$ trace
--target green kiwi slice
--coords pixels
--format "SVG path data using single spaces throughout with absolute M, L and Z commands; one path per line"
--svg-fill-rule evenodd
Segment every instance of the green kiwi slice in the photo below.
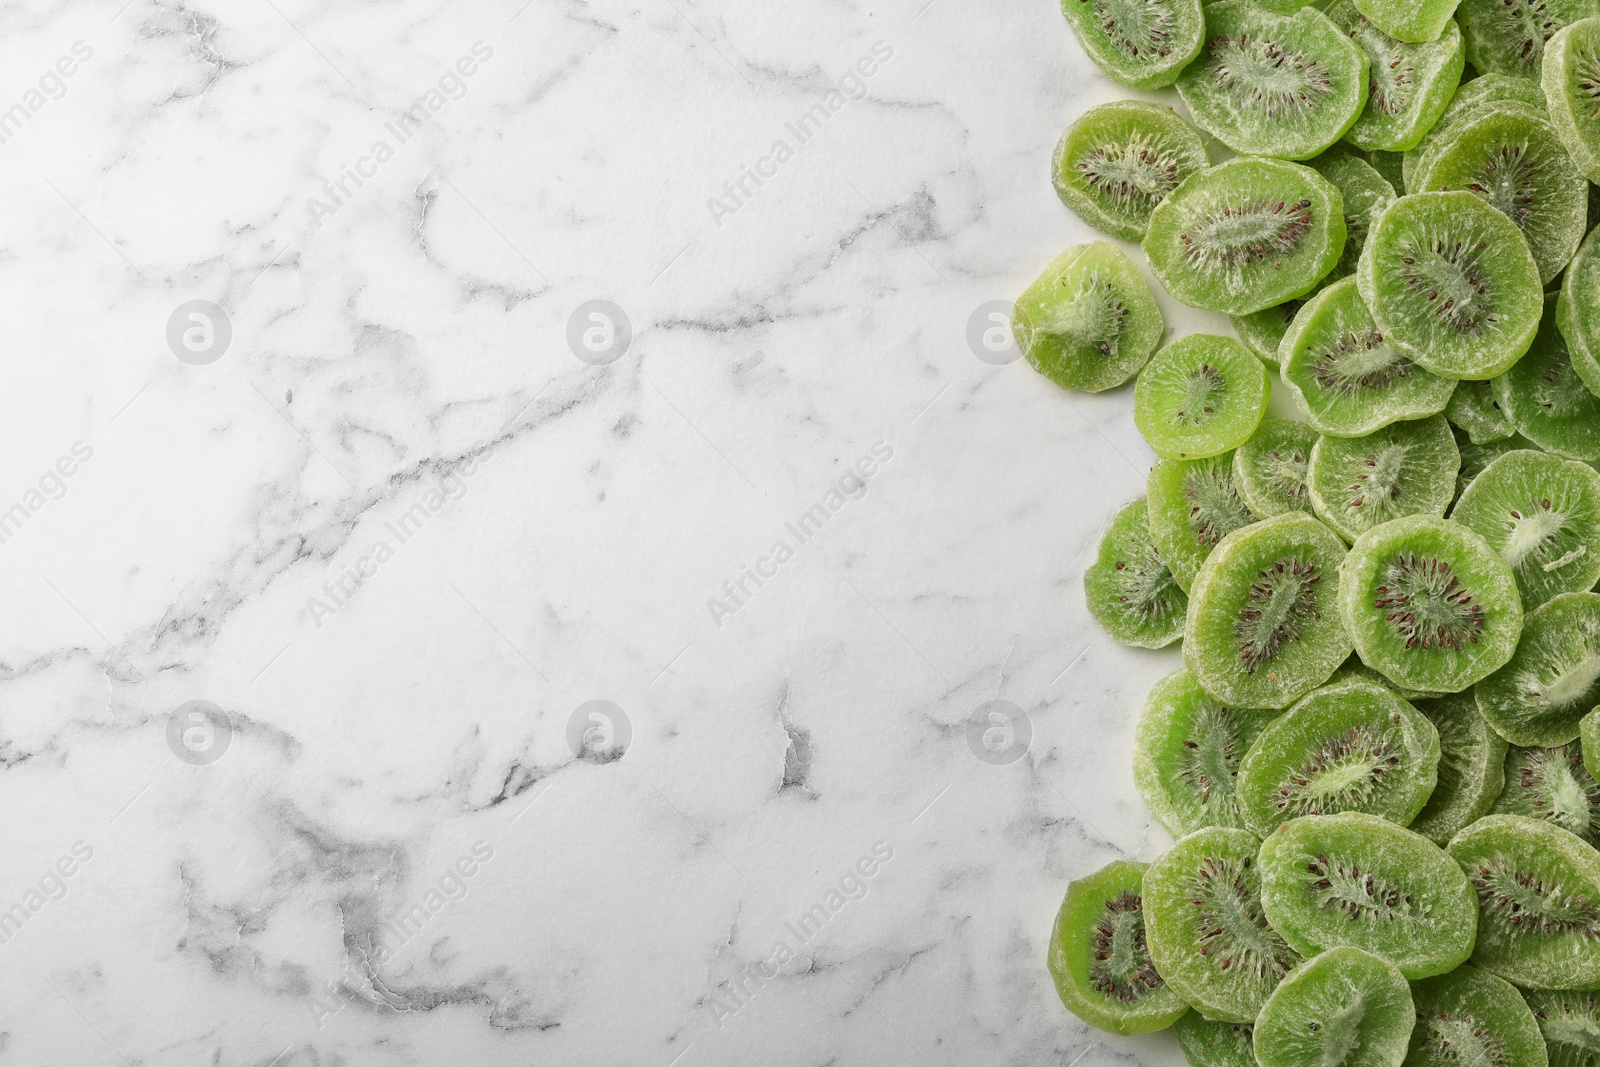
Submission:
M 1160 456 L 1175 459 L 1205 458 L 1231 451 L 1249 438 L 1265 414 L 1270 388 L 1267 370 L 1249 350 L 1232 338 L 1195 333 L 1165 346 L 1149 361 L 1135 383 L 1134 421 L 1148 444 Z
M 1549 1067 L 1594 1067 L 1600 1063 L 1600 999 L 1594 992 L 1578 990 L 1531 990 L 1524 993 L 1525 1001 L 1534 1016 L 1541 1033 Z
M 1241 341 L 1265 364 L 1275 370 L 1279 367 L 1278 350 L 1281 340 L 1303 304 L 1302 300 L 1297 298 L 1245 315 L 1230 315 L 1230 322 Z
M 1548 821 L 1515 815 L 1489 814 L 1458 833 L 1447 848 L 1476 888 L 1479 902 L 1478 936 L 1471 963 L 1516 985 L 1533 989 L 1600 988 L 1600 854 L 1578 837 Z
M 1191 1011 L 1174 1024 L 1173 1033 L 1190 1067 L 1257 1067 L 1253 1049 L 1253 1026 L 1245 1023 L 1212 1022 L 1196 1012 Z
M 1509 567 L 1481 536 L 1459 523 L 1415 514 L 1376 527 L 1357 538 L 1342 567 L 1339 607 L 1345 626 L 1364 662 L 1405 687 L 1434 692 L 1459 692 L 1504 666 L 1511 659 L 1523 627 L 1523 613 L 1515 579 Z
M 1291 512 L 1312 512 L 1306 488 L 1306 479 L 1310 453 L 1319 435 L 1307 424 L 1294 420 L 1269 418 L 1263 420 L 1251 438 L 1234 452 L 1235 480 L 1246 502 L 1257 517 L 1264 519 Z
M 1465 964 L 1453 972 L 1411 983 L 1411 991 L 1417 1018 L 1404 1067 L 1547 1067 L 1545 1043 L 1538 1024 L 1522 995 L 1513 985 L 1496 976 Z
M 1146 870 L 1143 891 L 1149 948 L 1157 970 L 1177 994 L 1203 1016 L 1212 1021 L 1252 1023 L 1275 986 L 1300 962 L 1300 957 L 1268 923 L 1260 899 L 1260 877 L 1255 862 L 1260 843 L 1253 833 L 1238 829 L 1209 826 L 1185 837 Z
M 1545 107 L 1544 96 L 1537 83 L 1525 79 L 1499 74 L 1486 74 L 1462 84 L 1434 126 L 1414 148 L 1405 152 L 1402 159 L 1402 183 L 1395 188 L 1410 193 L 1423 191 L 1416 182 L 1415 175 L 1436 151 L 1452 143 L 1455 126 L 1470 116 L 1505 103 L 1525 104 L 1539 111 Z
M 1586 387 L 1576 369 L 1576 361 L 1556 323 L 1557 298 L 1553 294 L 1546 304 L 1546 313 L 1535 341 L 1524 357 L 1493 382 L 1497 400 L 1519 432 L 1543 449 L 1586 462 L 1600 461 L 1600 397 Z
M 1062 202 L 1096 230 L 1124 240 L 1138 241 L 1145 235 L 1151 211 L 1188 175 L 1210 165 L 1200 134 L 1166 105 L 1125 99 L 1091 108 L 1067 128 L 1057 146 L 1052 163 L 1053 186 Z
M 1147 941 L 1147 919 L 1141 894 L 1146 864 L 1116 860 L 1095 873 L 1070 884 L 1054 923 L 1048 951 L 1048 967 L 1062 1002 L 1073 1014 L 1094 1027 L 1121 1035 L 1135 1035 L 1167 1028 L 1187 1011 L 1187 1007 L 1164 982 L 1153 963 Z
M 1012 333 L 1031 366 L 1063 388 L 1097 392 L 1123 384 L 1147 363 L 1164 334 L 1164 322 L 1147 281 L 1128 256 L 1109 242 L 1097 241 L 1072 247 L 1057 255 L 1015 303 Z
M 1237 486 L 1231 454 L 1199 460 L 1157 460 L 1147 479 L 1149 520 L 1151 536 L 1181 589 L 1187 593 L 1206 558 L 1226 535 L 1255 521 Z
M 1265 838 L 1259 854 L 1263 904 L 1270 924 L 1302 955 L 1311 956 L 1326 949 L 1345 946 L 1362 949 L 1392 961 L 1409 980 L 1451 972 L 1471 955 L 1477 920 L 1476 896 L 1459 866 L 1435 842 L 1380 817 L 1352 811 L 1334 815 L 1310 816 L 1293 820 Z
M 1349 654 L 1352 646 L 1336 611 L 1344 546 L 1333 532 L 1312 517 L 1296 512 L 1278 516 L 1228 534 L 1206 560 L 1194 581 L 1183 646 L 1185 665 L 1204 689 L 1216 699 L 1246 707 L 1284 708 L 1329 678 Z
M 1514 746 L 1558 746 L 1578 738 L 1580 719 L 1600 703 L 1600 593 L 1562 593 L 1528 614 L 1515 653 L 1504 666 L 1478 683 L 1475 693 L 1479 708 L 1491 727 Z
M 1600 845 L 1600 787 L 1584 765 L 1581 744 L 1575 741 L 1565 745 L 1548 747 L 1509 747 L 1504 766 L 1505 788 L 1492 809 L 1495 813 L 1519 815 L 1549 821 L 1582 838 L 1592 846 Z
M 1551 121 L 1573 161 L 1591 181 L 1600 178 L 1600 18 L 1590 16 L 1563 27 L 1546 41 L 1540 77 Z
M 1239 158 L 1190 175 L 1153 211 L 1143 245 L 1154 274 L 1173 296 L 1189 306 L 1244 316 L 1309 292 L 1339 262 L 1346 236 L 1341 193 L 1311 168 L 1280 160 Z M 1243 0 L 1223 0 L 1232 7 Z
M 1445 414 L 1452 424 L 1465 431 L 1472 444 L 1482 445 L 1508 439 L 1517 431 L 1495 398 L 1493 384 L 1489 381 L 1463 381 L 1458 384 L 1445 409 Z
M 1593 776 L 1596 770 L 1600 770 L 1600 706 L 1580 719 L 1580 741 L 1582 756 L 1587 770 Z
M 1429 418 L 1389 424 L 1367 435 L 1351 438 L 1324 436 L 1312 451 L 1307 485 L 1317 516 L 1351 542 L 1368 530 L 1399 517 L 1419 514 L 1442 517 L 1452 500 L 1460 456 L 1447 420 L 1440 414 Z
M 1600 579 L 1600 474 L 1592 466 L 1531 449 L 1507 452 L 1487 465 L 1465 490 L 1450 517 L 1482 535 L 1513 569 L 1525 611 L 1534 609 L 1558 594 L 1591 590 Z
M 1537 330 L 1542 306 L 1541 276 L 1521 232 L 1511 220 L 1474 194 L 1466 192 L 1429 192 L 1400 197 L 1385 210 L 1369 236 L 1356 274 L 1360 291 L 1384 337 L 1408 351 L 1414 361 L 1444 378 L 1484 379 L 1502 373 L 1527 351 Z
M 1570 262 L 1564 275 L 1557 307 L 1557 325 L 1568 346 L 1573 368 L 1590 392 L 1600 395 L 1600 308 L 1600 237 L 1600 227 L 1592 230 Z
M 1362 437 L 1394 422 L 1423 418 L 1443 411 L 1458 383 L 1438 376 L 1416 365 L 1408 354 L 1386 340 L 1373 321 L 1352 277 L 1328 286 L 1312 297 L 1291 325 L 1281 346 L 1283 381 L 1310 425 L 1324 434 L 1347 437 Z
M 1338 28 L 1315 8 L 1302 8 L 1291 14 L 1279 14 L 1243 0 L 1225 0 L 1205 7 L 1206 38 L 1199 56 L 1176 80 L 1177 91 L 1198 125 L 1237 153 L 1299 160 L 1313 157 L 1340 139 L 1359 117 L 1367 99 L 1369 57 Z
M 1385 178 L 1360 157 L 1341 145 L 1337 145 L 1307 163 L 1339 190 L 1342 198 L 1346 224 L 1346 242 L 1339 260 L 1323 283 L 1352 275 L 1359 260 L 1360 253 L 1372 224 L 1395 197 L 1395 191 Z
M 1356 811 L 1406 825 L 1422 810 L 1435 786 L 1441 744 L 1436 729 L 1410 704 L 1385 687 L 1350 678 L 1317 689 L 1263 730 L 1242 760 L 1237 783 L 1238 802 L 1247 827 L 1264 837 L 1298 817 Z
M 1452 128 L 1450 142 L 1432 151 L 1415 178 L 1418 189 L 1470 191 L 1507 216 L 1522 231 L 1539 269 L 1542 284 L 1552 281 L 1572 257 L 1583 237 L 1587 208 L 1587 182 L 1566 151 L 1555 128 L 1540 109 L 1504 103 L 1493 108 L 1475 110 Z
M 1368 103 L 1344 139 L 1364 150 L 1398 152 L 1414 147 L 1439 119 L 1459 84 L 1465 61 L 1464 43 L 1457 26 L 1446 13 L 1441 28 L 1413 43 L 1392 36 L 1362 10 L 1356 0 L 1339 0 L 1326 11 L 1327 17 L 1367 54 L 1369 61 Z M 1381 0 L 1362 0 L 1376 11 L 1420 10 L 1417 5 Z
M 1418 701 L 1415 706 L 1434 726 L 1440 738 L 1440 755 L 1435 790 L 1409 828 L 1444 847 L 1456 833 L 1492 809 L 1505 784 L 1505 757 L 1509 745 L 1484 721 L 1471 692 Z
M 1457 19 L 1465 39 L 1467 59 L 1481 74 L 1504 74 L 1538 82 L 1541 76 L 1544 48 L 1553 35 L 1567 25 L 1596 13 L 1592 0 L 1518 0 L 1510 4 L 1502 0 L 1462 0 L 1457 9 Z
M 1172 84 L 1183 69 L 1199 52 L 1205 25 L 1199 0 L 1061 0 L 1062 12 L 1089 58 L 1109 77 L 1120 84 L 1136 90 L 1152 90 Z
M 1407 982 L 1395 964 L 1354 947 L 1333 948 L 1311 959 L 1282 981 L 1264 1006 L 1255 1024 L 1254 1043 L 1258 1067 L 1401 1067 L 1414 1025 L 1415 1010 Z
M 1151 537 L 1147 501 L 1143 497 L 1120 509 L 1101 540 L 1097 561 L 1084 572 L 1085 601 L 1097 622 L 1118 642 L 1136 647 L 1162 648 L 1182 636 L 1187 610 L 1187 595 L 1178 585 Z
M 1229 707 L 1208 696 L 1187 671 L 1180 669 L 1153 686 L 1137 727 L 1133 766 L 1135 783 L 1153 815 L 1176 838 L 1207 826 L 1245 827 L 1237 802 L 1235 778 L 1245 752 L 1277 712 Z

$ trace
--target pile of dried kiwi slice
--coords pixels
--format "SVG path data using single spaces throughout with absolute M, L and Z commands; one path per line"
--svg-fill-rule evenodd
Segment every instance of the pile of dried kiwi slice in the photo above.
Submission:
M 1051 161 L 1060 200 L 1102 237 L 1067 247 L 1016 302 L 1012 333 L 1032 366 L 1062 389 L 1128 392 L 1131 418 L 1154 456 L 1147 481 L 1111 519 L 1083 581 L 1089 611 L 1113 640 L 1168 658 L 1134 729 L 1133 783 L 1173 847 L 1146 863 L 1120 860 L 1070 883 L 1049 941 L 1048 965 L 1063 1004 L 1087 1024 L 1123 1036 L 1169 1028 L 1192 1067 L 1600 1067 L 1600 225 L 1600 0 L 1060 0 L 1084 52 L 1112 81 L 1162 98 L 1100 104 L 1071 122 Z M 1181 304 L 1216 314 L 1216 328 L 1171 339 L 1150 278 Z

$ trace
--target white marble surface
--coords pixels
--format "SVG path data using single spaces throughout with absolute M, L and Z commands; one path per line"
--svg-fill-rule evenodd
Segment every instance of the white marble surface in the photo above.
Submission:
M 0 407 L 0 512 L 19 504 L 0 550 L 0 909 L 20 905 L 0 945 L 0 1064 L 295 1065 L 1180 1063 L 1167 1036 L 1124 1041 L 1087 1030 L 1059 1006 L 1043 965 L 1048 929 L 1065 884 L 1119 854 L 1152 859 L 1166 842 L 1137 801 L 1128 767 L 1132 718 L 1144 692 L 1177 658 L 1116 647 L 1088 619 L 1079 583 L 1103 522 L 1140 489 L 1149 458 L 1131 423 L 1129 391 L 1069 398 L 1026 367 L 979 362 L 964 338 L 974 308 L 1017 293 L 1056 250 L 1091 235 L 1052 195 L 1047 163 L 1062 126 L 1089 104 L 1126 95 L 1088 65 L 1052 2 L 549 0 L 465 3 L 17 1 L 0 10 L 0 153 L 0 296 L 8 329 Z M 567 319 L 591 298 L 621 305 L 634 331 L 621 360 L 593 367 L 568 350 Z M 967 744 L 966 719 L 996 697 L 1027 710 L 1032 744 L 1009 766 L 981 762 Z M 180 362 L 166 342 L 168 316 L 192 299 L 224 308 L 233 339 L 214 363 Z M 575 759 L 566 737 L 573 710 L 599 698 L 625 710 L 632 742 L 610 763 Z M 210 700 L 232 723 L 226 748 L 207 764 L 181 761 L 167 740 L 175 708 Z M 707 606 L 783 537 L 795 552 L 729 614 Z M 852 493 L 804 545 L 784 527 L 841 485 Z M 771 175 L 741 203 L 707 206 L 756 165 Z M 403 144 L 386 126 L 421 99 L 426 120 Z M 728 984 L 771 960 L 778 973 L 734 1001 Z M 804 942 L 785 925 L 820 903 L 829 920 Z M 786 125 L 820 104 L 826 115 L 803 146 Z M 369 175 L 335 202 L 323 186 L 358 165 Z M 846 473 L 875 450 L 892 453 L 860 487 Z M 828 94 L 873 49 L 855 98 Z M 1175 333 L 1222 326 L 1218 317 L 1171 315 Z M 390 926 L 419 904 L 409 937 Z

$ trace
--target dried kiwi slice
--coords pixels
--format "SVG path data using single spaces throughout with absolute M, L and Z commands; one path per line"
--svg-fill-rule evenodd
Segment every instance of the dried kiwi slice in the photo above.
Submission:
M 1134 421 L 1148 444 L 1158 455 L 1175 459 L 1205 458 L 1231 451 L 1250 437 L 1265 413 L 1270 387 L 1266 367 L 1240 343 L 1231 338 L 1195 333 L 1165 346 L 1149 361 L 1135 383 Z
M 1369 57 L 1317 10 L 1305 7 L 1291 14 L 1278 14 L 1243 0 L 1225 0 L 1205 7 L 1206 38 L 1200 55 L 1176 80 L 1177 91 L 1198 125 L 1237 153 L 1308 160 L 1339 140 L 1358 118 L 1367 100 Z
M 1600 238 L 1596 237 L 1600 227 L 1590 232 L 1569 264 L 1563 278 L 1557 309 L 1557 325 L 1568 346 L 1573 369 L 1590 392 L 1600 395 L 1600 321 Z
M 1300 958 L 1268 923 L 1260 901 L 1260 881 L 1255 862 L 1260 843 L 1249 831 L 1211 826 L 1182 838 L 1146 871 L 1143 888 L 1149 948 L 1157 970 L 1180 997 L 1210 1021 L 1253 1023 L 1261 1007 L 1281 979 L 1300 963 Z
M 1323 437 L 1312 451 L 1307 485 L 1317 516 L 1351 542 L 1368 530 L 1399 517 L 1418 514 L 1442 517 L 1452 501 L 1460 455 L 1446 419 L 1440 414 L 1426 419 L 1393 423 L 1361 438 Z
M 1264 836 L 1303 816 L 1359 811 L 1405 826 L 1421 811 L 1435 785 L 1441 745 L 1436 729 L 1410 704 L 1383 686 L 1350 678 L 1321 687 L 1266 727 L 1243 758 L 1237 783 L 1238 802 L 1247 827 Z
M 1519 450 L 1506 453 L 1487 465 L 1462 494 L 1450 517 L 1482 535 L 1512 568 L 1526 612 L 1559 594 L 1591 590 L 1600 579 L 1600 473 L 1588 465 L 1539 451 Z
M 1384 339 L 1361 298 L 1354 278 L 1332 284 L 1311 298 L 1284 337 L 1282 375 L 1298 407 L 1317 431 L 1335 436 L 1360 437 L 1397 421 L 1423 418 L 1443 411 L 1457 385 L 1454 380 L 1441 378 L 1416 365 L 1408 355 Z
M 1524 993 L 1525 1001 L 1535 1018 L 1545 1046 L 1550 1067 L 1593 1067 L 1600 1062 L 1600 1042 L 1595 1035 L 1600 1034 L 1600 997 L 1593 992 L 1577 990 L 1531 990 Z
M 1404 1067 L 1548 1067 L 1544 1039 L 1534 1015 L 1518 990 L 1505 980 L 1467 965 L 1453 972 L 1412 983 L 1411 990 L 1417 1019 Z
M 1389 34 L 1363 12 L 1354 0 L 1340 0 L 1326 11 L 1328 18 L 1351 38 L 1369 57 L 1368 99 L 1363 111 L 1344 139 L 1364 150 L 1402 151 L 1414 147 L 1439 119 L 1459 84 L 1465 61 L 1464 43 L 1457 25 L 1446 16 L 1441 30 L 1424 36 L 1419 43 L 1409 43 Z M 1388 11 L 1417 11 L 1417 5 L 1386 0 L 1364 0 L 1365 6 Z
M 1600 988 L 1600 854 L 1582 840 L 1550 822 L 1514 815 L 1490 814 L 1467 827 L 1452 840 L 1448 849 L 1476 888 L 1479 902 L 1478 938 L 1471 963 L 1521 987 L 1535 989 Z
M 1199 0 L 1061 0 L 1062 12 L 1088 56 L 1110 79 L 1135 90 L 1151 90 L 1172 84 L 1185 66 L 1199 53 L 1205 24 Z
M 1157 460 L 1147 480 L 1150 534 L 1180 587 L 1187 592 L 1205 559 L 1226 535 L 1255 521 L 1236 484 L 1231 454 L 1199 460 Z
M 1342 567 L 1339 611 L 1363 661 L 1403 686 L 1434 692 L 1458 692 L 1498 670 L 1511 658 L 1524 625 L 1521 601 L 1511 569 L 1482 537 L 1459 523 L 1416 514 L 1373 528 L 1356 540 Z
M 1334 948 L 1308 961 L 1282 982 L 1264 1006 L 1255 1024 L 1254 1045 L 1259 1067 L 1401 1067 L 1414 1025 L 1415 1009 L 1405 977 L 1393 963 L 1355 948 Z
M 1245 315 L 1308 293 L 1339 262 L 1346 236 L 1342 198 L 1334 186 L 1311 169 L 1279 160 L 1241 157 L 1191 175 L 1153 211 L 1143 245 L 1154 274 L 1173 296 L 1189 306 Z M 1223 0 L 1232 7 L 1244 0 Z
M 1553 293 L 1546 303 L 1546 313 L 1534 343 L 1525 356 L 1493 382 L 1496 399 L 1518 431 L 1544 449 L 1587 462 L 1600 461 L 1600 397 L 1587 389 L 1576 369 L 1576 361 L 1555 321 L 1557 301 Z
M 1346 224 L 1346 242 L 1339 261 L 1330 272 L 1324 283 L 1354 274 L 1368 232 L 1379 215 L 1396 198 L 1396 192 L 1386 179 L 1365 161 L 1343 146 L 1337 145 L 1307 163 L 1339 190 L 1342 198 Z
M 1555 33 L 1570 23 L 1597 14 L 1592 0 L 1473 0 L 1461 0 L 1457 10 L 1457 19 L 1465 39 L 1467 59 L 1480 74 L 1501 74 L 1539 81 L 1545 45 Z
M 1382 818 L 1355 812 L 1295 819 L 1265 838 L 1259 854 L 1263 904 L 1270 924 L 1302 955 L 1311 956 L 1325 949 L 1344 946 L 1365 950 L 1392 961 L 1409 980 L 1451 972 L 1471 955 L 1478 915 L 1475 895 L 1460 867 L 1433 841 Z
M 1336 611 L 1344 546 L 1329 528 L 1304 513 L 1288 513 L 1236 531 L 1223 539 L 1201 568 L 1192 585 L 1191 605 L 1183 645 L 1185 664 L 1206 691 L 1218 699 L 1247 707 L 1284 708 L 1329 678 L 1349 654 L 1352 646 Z
M 1175 838 L 1208 826 L 1243 828 L 1245 824 L 1237 804 L 1235 781 L 1241 759 L 1259 733 L 1279 713 L 1228 707 L 1208 696 L 1188 672 L 1181 669 L 1156 684 L 1150 692 L 1136 731 L 1133 779 L 1152 813 Z
M 1459 383 L 1445 409 L 1445 415 L 1453 424 L 1466 432 L 1471 443 L 1481 445 L 1509 439 L 1516 431 L 1494 396 L 1494 387 L 1490 381 L 1464 381 Z
M 1458 123 L 1486 108 L 1491 109 L 1506 102 L 1525 104 L 1541 111 L 1545 105 L 1543 93 L 1537 84 L 1526 79 L 1497 74 L 1486 74 L 1462 84 L 1437 122 L 1413 150 L 1405 151 L 1402 160 L 1402 183 L 1396 190 L 1411 193 L 1422 191 L 1415 182 L 1415 175 L 1435 151 L 1448 146 L 1453 140 L 1453 130 Z
M 1230 322 L 1241 341 L 1268 366 L 1278 370 L 1279 364 L 1278 351 L 1281 340 L 1303 304 L 1302 300 L 1297 298 L 1247 315 L 1230 315 Z
M 1197 1012 L 1189 1012 L 1174 1025 L 1173 1032 L 1190 1067 L 1257 1067 L 1253 1050 L 1253 1026 L 1245 1023 L 1214 1022 L 1207 1020 Z
M 1440 755 L 1436 786 L 1427 803 L 1408 828 L 1443 847 L 1462 829 L 1492 809 L 1505 784 L 1505 756 L 1509 745 L 1482 719 L 1471 691 L 1416 702 L 1415 706 L 1435 726 L 1440 738 Z
M 1072 247 L 1059 254 L 1017 300 L 1013 318 L 1013 336 L 1031 365 L 1063 388 L 1097 392 L 1123 384 L 1143 367 L 1157 348 L 1165 328 L 1162 317 L 1145 277 L 1121 250 L 1107 242 L 1097 241 Z
M 1146 916 L 1141 894 L 1146 864 L 1116 860 L 1094 874 L 1071 883 L 1056 917 L 1048 949 L 1048 966 L 1063 1004 L 1087 1024 L 1121 1035 L 1136 1035 L 1168 1027 L 1187 1011 L 1187 1006 L 1166 986 L 1151 959 L 1147 943 Z
M 1592 15 L 1567 25 L 1546 41 L 1540 77 L 1551 121 L 1573 161 L 1591 181 L 1600 179 L 1600 19 Z
M 1310 513 L 1312 509 L 1306 486 L 1307 472 L 1311 451 L 1318 439 L 1317 432 L 1305 423 L 1288 419 L 1266 418 L 1251 438 L 1234 452 L 1235 483 L 1253 514 L 1263 519 L 1291 512 Z
M 1432 151 L 1414 179 L 1419 190 L 1469 190 L 1507 216 L 1522 231 L 1540 271 L 1541 282 L 1548 283 L 1564 268 L 1582 240 L 1587 210 L 1587 182 L 1566 151 L 1554 127 L 1541 111 L 1517 104 L 1503 104 L 1493 108 L 1475 110 L 1452 128 L 1450 142 Z
M 1527 615 L 1516 651 L 1508 663 L 1476 685 L 1475 693 L 1479 708 L 1491 727 L 1512 744 L 1526 746 L 1558 746 L 1578 738 L 1580 720 L 1600 703 L 1600 594 L 1585 592 L 1560 594 Z
M 1151 537 L 1147 503 L 1143 497 L 1120 509 L 1101 541 L 1097 561 L 1084 572 L 1086 603 L 1098 623 L 1119 643 L 1146 648 L 1162 648 L 1181 637 L 1187 612 L 1187 595 L 1177 584 Z
M 1492 809 L 1495 813 L 1519 815 L 1548 821 L 1582 838 L 1592 846 L 1600 845 L 1600 787 L 1584 765 L 1581 744 L 1575 741 L 1565 745 L 1549 747 L 1510 747 L 1504 763 L 1505 788 Z
M 1386 338 L 1409 352 L 1414 361 L 1437 374 L 1451 378 L 1484 379 L 1502 373 L 1527 351 L 1537 330 L 1542 307 L 1540 274 L 1521 232 L 1510 219 L 1470 192 L 1429 192 L 1400 197 L 1386 209 L 1369 236 L 1356 276 L 1361 294 Z
M 1053 186 L 1063 203 L 1096 230 L 1121 239 L 1138 242 L 1144 236 L 1151 211 L 1188 175 L 1210 165 L 1200 134 L 1167 106 L 1143 101 L 1121 100 L 1091 108 L 1067 128 L 1059 142 L 1052 163 Z

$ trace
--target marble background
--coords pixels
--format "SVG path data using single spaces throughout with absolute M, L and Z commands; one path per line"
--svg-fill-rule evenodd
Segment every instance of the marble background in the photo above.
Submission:
M 1167 1035 L 1125 1041 L 1089 1030 L 1061 1009 L 1043 966 L 1048 929 L 1066 883 L 1119 855 L 1151 859 L 1167 844 L 1136 798 L 1128 765 L 1132 716 L 1177 655 L 1120 649 L 1098 631 L 1082 606 L 1080 578 L 1109 514 L 1139 493 L 1150 458 L 1132 425 L 1130 392 L 1069 397 L 1026 367 L 977 359 L 967 333 L 987 302 L 1015 296 L 1056 251 L 1091 235 L 1053 196 L 1047 163 L 1062 126 L 1090 104 L 1129 95 L 1093 71 L 1050 0 L 741 3 L 723 0 L 496 0 L 481 4 L 19 0 L 0 9 L 0 299 L 8 329 L 0 420 L 0 990 L 0 1063 L 97 1065 L 910 1064 L 1182 1062 Z M 1021 708 L 1006 761 L 970 739 L 992 699 Z M 632 326 L 625 351 L 586 310 L 600 299 Z M 1174 335 L 1224 325 L 1165 303 Z M 802 543 L 787 524 L 822 514 Z

